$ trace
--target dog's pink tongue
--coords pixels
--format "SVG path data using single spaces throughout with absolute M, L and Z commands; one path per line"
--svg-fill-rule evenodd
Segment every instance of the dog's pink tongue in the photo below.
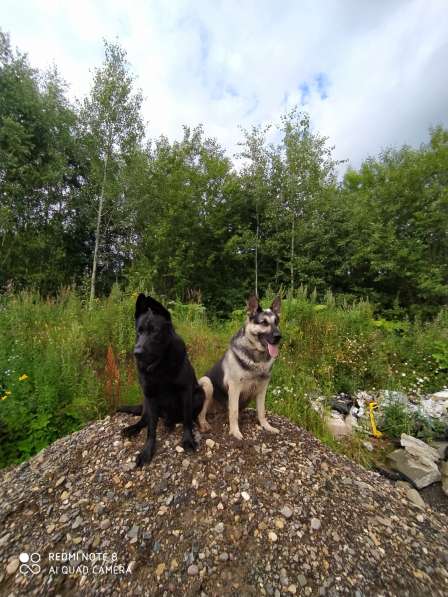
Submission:
M 269 353 L 272 358 L 276 358 L 278 355 L 279 350 L 277 345 L 273 345 L 268 343 L 268 349 Z

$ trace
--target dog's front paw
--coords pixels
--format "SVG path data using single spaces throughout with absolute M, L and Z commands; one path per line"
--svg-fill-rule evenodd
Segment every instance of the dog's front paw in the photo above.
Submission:
M 126 438 L 132 437 L 138 435 L 141 430 L 142 429 L 134 425 L 131 425 L 121 430 L 121 435 Z
M 136 458 L 136 467 L 141 468 L 145 464 L 149 463 L 152 459 L 152 454 L 144 450 L 138 454 Z
M 182 447 L 183 447 L 185 451 L 195 451 L 197 447 L 197 443 L 193 436 L 189 434 L 189 435 L 184 436 L 182 442 Z
M 243 436 L 238 428 L 236 429 L 230 430 L 230 435 L 234 437 L 236 439 L 240 441 L 244 440 L 243 439 Z
M 204 433 L 209 432 L 211 429 L 211 425 L 205 420 L 198 420 L 198 425 L 201 432 Z
M 262 428 L 268 432 L 278 434 L 280 430 L 272 426 L 268 423 L 267 422 L 263 424 L 262 423 Z

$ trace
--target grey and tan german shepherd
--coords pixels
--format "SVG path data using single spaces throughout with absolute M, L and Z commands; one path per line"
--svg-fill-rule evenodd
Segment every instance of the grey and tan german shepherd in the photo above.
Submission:
M 239 440 L 243 439 L 238 422 L 239 411 L 252 399 L 256 399 L 257 414 L 260 425 L 267 431 L 278 433 L 278 429 L 272 427 L 266 419 L 265 408 L 265 398 L 273 364 L 278 354 L 278 345 L 281 339 L 281 334 L 279 329 L 280 297 L 275 298 L 270 308 L 263 310 L 256 296 L 251 296 L 247 303 L 247 318 L 244 326 L 232 338 L 228 349 L 223 356 L 198 382 L 205 392 L 205 402 L 198 418 L 200 429 L 204 432 L 211 429 L 205 417 L 215 401 L 219 403 L 228 405 L 229 414 L 230 434 Z

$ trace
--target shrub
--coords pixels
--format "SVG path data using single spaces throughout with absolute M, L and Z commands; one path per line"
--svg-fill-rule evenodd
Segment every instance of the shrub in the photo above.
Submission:
M 118 402 L 135 403 L 142 399 L 133 361 L 135 292 L 123 292 L 115 286 L 108 298 L 96 300 L 91 310 L 75 291 L 63 291 L 56 299 L 45 299 L 34 293 L 0 296 L 0 467 L 25 459 L 58 437 L 77 429 L 88 421 L 114 411 Z M 312 406 L 313 396 L 355 391 L 385 388 L 417 393 L 432 392 L 447 385 L 448 311 L 442 311 L 433 323 L 406 322 L 389 325 L 383 320 L 374 320 L 372 306 L 363 301 L 350 302 L 328 293 L 323 303 L 317 303 L 315 293 L 309 296 L 306 288 L 301 288 L 285 297 L 282 307 L 281 326 L 283 341 L 267 396 L 267 407 L 297 422 L 331 445 L 335 445 L 322 420 Z M 202 305 L 169 303 L 175 325 L 185 341 L 198 378 L 223 355 L 232 336 L 244 323 L 245 309 L 237 309 L 227 321 L 209 320 Z M 412 428 L 422 436 L 428 433 L 425 421 L 410 421 L 400 407 L 391 406 L 382 430 L 395 437 Z M 262 304 L 270 304 L 272 294 Z

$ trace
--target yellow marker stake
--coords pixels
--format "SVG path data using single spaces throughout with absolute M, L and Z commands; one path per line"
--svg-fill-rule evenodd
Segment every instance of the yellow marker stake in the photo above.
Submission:
M 371 401 L 370 403 L 369 401 L 370 423 L 371 421 L 372 432 L 374 437 L 378 438 L 382 437 L 383 434 L 377 429 L 373 411 L 379 407 L 375 401 Z

